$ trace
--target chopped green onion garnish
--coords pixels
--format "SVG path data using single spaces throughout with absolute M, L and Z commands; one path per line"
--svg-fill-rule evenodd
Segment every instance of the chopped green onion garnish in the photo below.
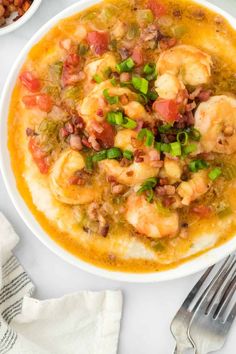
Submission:
M 174 143 L 170 143 L 170 153 L 174 156 L 181 156 L 181 144 L 178 142 L 172 142 Z
M 92 156 L 86 156 L 85 163 L 86 170 L 90 172 L 91 171 L 93 170 L 93 160 Z
M 116 65 L 116 68 L 119 73 L 126 72 L 130 72 L 134 68 L 135 64 L 132 58 L 129 58 L 120 63 Z
M 122 127 L 129 129 L 135 129 L 137 127 L 137 123 L 136 121 L 131 119 L 127 117 L 124 117 L 124 119 L 122 125 L 121 123 Z
M 127 160 L 132 160 L 133 158 L 133 152 L 129 150 L 124 150 L 123 153 L 124 158 L 129 159 Z
M 197 172 L 202 169 L 208 168 L 209 166 L 209 165 L 206 161 L 201 159 L 196 159 L 198 160 L 194 160 L 189 163 L 188 167 L 191 172 Z
M 158 142 L 155 142 L 154 146 L 156 150 L 157 149 L 159 151 L 169 153 L 171 149 L 170 146 L 170 144 Z
M 110 81 L 113 86 L 116 86 L 117 84 L 117 82 L 115 78 L 113 77 Z
M 122 112 L 118 112 L 120 111 L 116 112 L 108 112 L 107 116 L 107 120 L 110 124 L 114 125 L 118 124 L 115 122 L 122 120 L 123 122 L 123 116 Z
M 93 77 L 93 80 L 97 82 L 98 83 L 100 83 L 104 80 L 101 78 L 102 77 L 97 74 L 96 73 Z
M 191 128 L 189 134 L 190 139 L 197 141 L 199 141 L 201 139 L 201 135 L 200 131 L 195 128 Z
M 149 63 L 145 65 L 143 71 L 144 73 L 148 75 L 153 73 L 155 71 L 156 65 L 151 63 L 149 65 Z
M 187 155 L 196 151 L 197 149 L 197 145 L 195 144 L 189 144 L 189 145 L 184 147 L 183 149 L 183 153 L 186 155 Z
M 147 97 L 152 101 L 155 101 L 157 99 L 158 95 L 155 91 L 150 91 L 147 93 Z
M 147 201 L 152 202 L 154 194 L 153 191 L 153 189 L 156 185 L 158 181 L 156 177 L 151 177 L 144 181 L 140 188 L 137 192 L 138 195 L 142 194 L 144 192 L 148 191 L 147 197 Z
M 172 127 L 172 124 L 168 123 L 169 124 L 164 124 L 158 127 L 158 131 L 161 133 L 166 133 L 170 131 Z
M 209 172 L 208 177 L 213 181 L 217 179 L 222 173 L 222 170 L 219 168 L 215 168 L 213 169 Z
M 148 99 L 147 96 L 141 93 L 139 93 L 138 96 L 138 101 L 142 104 L 144 105 L 148 103 Z
M 135 89 L 145 94 L 147 94 L 148 90 L 148 81 L 145 79 L 141 77 L 137 76 L 133 76 L 132 79 L 132 83 Z
M 179 142 L 182 146 L 186 146 L 188 142 L 189 137 L 187 132 L 184 131 L 182 132 L 177 133 L 177 138 L 176 136 L 177 142 Z
M 120 149 L 116 147 L 114 147 L 107 150 L 107 158 L 110 159 L 114 159 L 118 158 L 122 156 L 122 153 Z
M 143 129 L 142 128 L 138 134 L 137 139 L 140 140 L 144 140 L 145 137 L 145 145 L 149 147 L 151 147 L 153 145 L 154 141 L 154 137 L 153 132 L 146 128 Z
M 98 152 L 92 156 L 92 161 L 94 162 L 98 162 L 103 160 L 107 158 L 107 150 L 103 150 Z
M 117 104 L 119 101 L 119 97 L 117 96 L 110 96 L 109 93 L 108 89 L 104 89 L 103 94 L 108 103 L 112 105 L 113 104 Z

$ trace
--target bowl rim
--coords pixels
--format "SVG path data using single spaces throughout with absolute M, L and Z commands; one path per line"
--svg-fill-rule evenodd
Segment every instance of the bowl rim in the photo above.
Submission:
M 158 282 L 181 278 L 192 274 L 202 270 L 221 260 L 236 249 L 236 237 L 233 237 L 225 243 L 206 252 L 174 268 L 158 272 L 144 273 L 123 272 L 106 269 L 87 262 L 69 252 L 53 240 L 43 229 L 31 212 L 17 189 L 15 177 L 11 167 L 10 156 L 7 146 L 8 136 L 8 114 L 11 95 L 19 71 L 30 49 L 60 20 L 73 15 L 97 3 L 101 2 L 101 0 L 82 0 L 66 8 L 43 25 L 25 45 L 15 62 L 8 76 L 1 95 L 0 102 L 0 170 L 2 173 L 4 183 L 11 200 L 18 213 L 33 234 L 47 247 L 58 256 L 67 262 L 79 268 L 92 274 L 113 280 L 135 283 L 145 283 Z M 230 14 L 205 0 L 196 0 L 193 2 L 204 6 L 223 16 L 231 25 L 236 31 L 236 20 Z
M 25 14 L 16 21 L 11 23 L 8 25 L 4 27 L 0 27 L 0 36 L 7 34 L 14 31 L 20 27 L 25 23 L 32 17 L 39 7 L 42 1 L 43 0 L 34 0 L 30 7 L 25 13 Z

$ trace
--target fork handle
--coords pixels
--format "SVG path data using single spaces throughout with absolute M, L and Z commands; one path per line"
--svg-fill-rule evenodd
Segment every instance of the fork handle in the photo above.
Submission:
M 176 345 L 175 349 L 173 354 L 184 354 L 193 353 L 193 349 L 188 348 L 184 347 L 179 347 Z M 194 353 L 197 354 L 201 354 L 199 353 Z

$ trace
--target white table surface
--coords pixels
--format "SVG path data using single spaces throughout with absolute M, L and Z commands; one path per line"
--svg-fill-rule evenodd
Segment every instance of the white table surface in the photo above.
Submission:
M 21 241 L 16 250 L 16 254 L 31 277 L 37 288 L 35 296 L 40 299 L 58 297 L 68 293 L 86 289 L 92 290 L 113 289 L 122 289 L 124 296 L 124 306 L 119 349 L 119 354 L 168 354 L 173 352 L 174 344 L 169 328 L 171 320 L 187 294 L 201 274 L 197 274 L 183 279 L 157 284 L 133 284 L 111 281 L 91 275 L 68 264 L 50 251 L 30 232 L 18 215 L 7 194 L 0 174 L 0 209 L 10 220 L 20 236 Z M 76 2 L 76 0 L 44 0 L 36 15 L 20 29 L 10 34 L 0 38 L 0 93 L 10 68 L 19 52 L 31 36 L 50 18 L 69 5 Z M 236 323 L 221 354 L 231 354 L 235 353 L 236 340 L 235 335 Z M 216 4 L 223 7 L 236 17 L 236 0 L 210 0 Z

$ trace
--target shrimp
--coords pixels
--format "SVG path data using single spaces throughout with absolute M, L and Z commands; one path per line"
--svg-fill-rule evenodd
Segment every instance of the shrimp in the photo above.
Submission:
M 185 88 L 185 87 L 182 81 L 178 79 L 179 78 L 170 73 L 163 73 L 165 74 L 159 76 L 155 82 L 155 89 L 158 94 L 160 98 L 167 99 L 176 99 L 178 95 L 179 92 Z
M 114 145 L 122 150 L 129 150 L 133 152 L 134 151 L 134 147 L 132 143 L 132 140 L 136 139 L 138 134 L 137 133 L 136 131 L 129 129 L 123 129 L 119 131 L 118 131 L 115 137 L 115 140 Z
M 109 80 L 107 80 L 95 86 L 93 90 L 84 98 L 81 104 L 78 108 L 79 113 L 80 113 L 84 120 L 88 124 L 92 120 L 98 118 L 97 111 L 102 110 L 104 116 L 109 110 L 116 110 L 123 107 L 121 102 L 116 103 L 111 106 L 105 101 L 104 94 L 104 90 L 107 89 L 110 96 L 116 96 L 120 97 L 124 95 L 131 101 L 135 99 L 137 95 L 133 92 L 127 88 L 118 87 L 114 87 Z
M 207 170 L 203 170 L 193 174 L 190 180 L 182 182 L 181 183 L 177 188 L 177 192 L 182 199 L 182 204 L 185 205 L 190 205 L 191 202 L 197 199 L 206 193 L 209 189 L 211 185 L 211 181 L 209 179 Z
M 174 160 L 167 157 L 165 157 L 164 164 L 164 165 L 160 173 L 160 176 L 166 178 L 168 178 L 170 183 L 173 184 L 179 181 L 181 177 L 183 171 L 183 167 L 181 161 L 177 160 Z
M 157 63 L 157 68 L 160 75 L 166 74 L 166 73 L 174 75 L 180 79 L 183 83 L 188 85 L 197 86 L 201 84 L 205 84 L 209 82 L 211 74 L 211 68 L 213 64 L 211 56 L 197 48 L 193 46 L 187 45 L 178 45 L 161 53 Z
M 79 152 L 69 149 L 62 153 L 58 159 L 55 163 L 50 172 L 49 182 L 51 191 L 57 200 L 63 203 L 72 205 L 92 203 L 95 200 L 99 199 L 101 193 L 99 188 L 98 188 L 93 185 L 73 185 L 69 183 L 69 179 L 73 176 L 75 172 L 82 170 L 85 166 L 85 162 L 83 156 Z
M 140 196 L 134 193 L 129 196 L 126 205 L 125 218 L 138 232 L 148 237 L 153 238 L 174 237 L 178 233 L 179 227 L 179 219 L 177 211 L 169 211 L 164 212 L 158 208 L 158 204 L 147 202 L 144 196 Z
M 199 130 L 202 136 L 200 142 L 200 149 L 204 152 L 214 152 L 227 154 L 231 154 L 236 152 L 236 98 L 230 96 L 223 95 L 219 96 L 215 96 L 211 97 L 208 101 L 200 103 L 195 113 L 195 128 Z

